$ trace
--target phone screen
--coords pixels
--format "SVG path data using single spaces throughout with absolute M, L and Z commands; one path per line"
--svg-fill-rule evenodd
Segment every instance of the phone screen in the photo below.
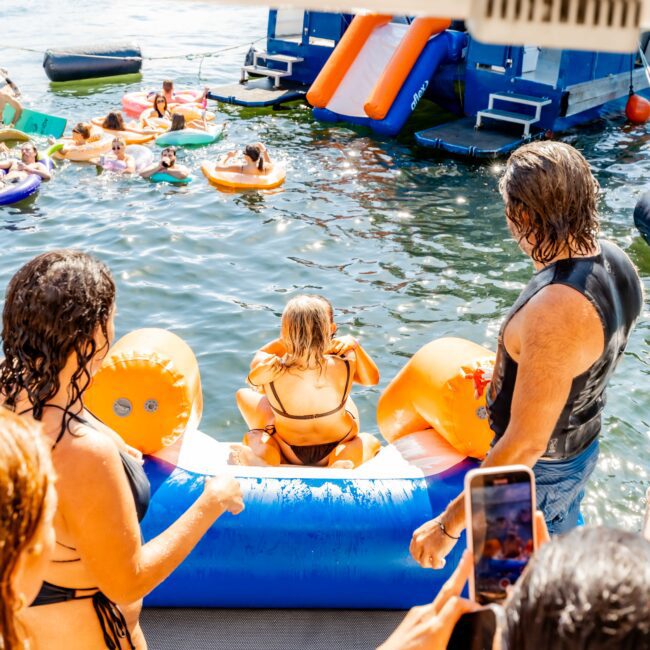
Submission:
M 474 591 L 476 602 L 486 604 L 504 600 L 509 586 L 514 585 L 520 576 L 534 551 L 533 515 L 534 511 L 530 475 L 524 471 L 476 476 L 472 481 L 470 491 L 472 519 L 472 536 L 474 560 Z

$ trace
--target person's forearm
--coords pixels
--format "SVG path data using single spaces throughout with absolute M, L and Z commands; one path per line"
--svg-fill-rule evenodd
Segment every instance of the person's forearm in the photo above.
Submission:
M 379 382 L 380 376 L 379 371 L 376 365 L 360 344 L 359 343 L 355 350 L 356 360 L 356 368 L 355 379 L 359 384 L 366 385 L 375 385 Z
M 481 465 L 483 467 L 494 467 L 517 464 L 521 464 L 533 467 L 546 450 L 536 446 L 532 446 L 524 442 L 525 437 L 521 435 L 516 436 L 507 430 L 505 435 L 497 442 Z M 447 506 L 446 510 L 441 516 L 447 530 L 456 537 L 465 527 L 465 504 L 463 492 Z
M 37 166 L 31 167 L 28 168 L 29 172 L 37 175 L 43 180 L 48 181 L 52 178 L 48 171 Z
M 192 506 L 168 528 L 141 548 L 135 574 L 128 578 L 128 582 L 118 589 L 119 593 L 106 594 L 117 602 L 133 602 L 147 595 L 173 572 L 188 555 L 213 524 L 225 511 L 222 505 L 202 494 Z

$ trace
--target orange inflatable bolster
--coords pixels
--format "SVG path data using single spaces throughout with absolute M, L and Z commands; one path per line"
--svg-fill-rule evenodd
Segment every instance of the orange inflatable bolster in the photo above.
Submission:
M 486 405 L 486 389 L 494 364 L 494 353 L 470 341 L 457 338 L 442 338 L 431 342 L 418 350 L 391 382 L 380 397 L 377 413 L 378 426 L 381 433 L 388 442 L 393 442 L 411 433 L 432 428 L 457 450 L 467 456 L 483 459 L 489 449 L 493 434 L 488 424 Z
M 313 107 L 325 108 L 329 102 L 354 61 L 370 36 L 375 29 L 390 22 L 393 16 L 377 15 L 357 15 L 354 19 L 317 77 L 307 94 L 307 100 Z
M 176 335 L 161 329 L 141 329 L 127 334 L 110 349 L 84 397 L 85 406 L 106 425 L 118 433 L 127 443 L 146 454 L 150 454 L 175 443 L 185 432 L 198 427 L 203 409 L 200 375 L 197 361 L 190 347 Z
M 451 24 L 450 19 L 436 18 L 416 18 L 408 30 L 364 105 L 364 111 L 372 119 L 381 120 L 386 117 L 404 83 L 431 36 L 447 29 Z

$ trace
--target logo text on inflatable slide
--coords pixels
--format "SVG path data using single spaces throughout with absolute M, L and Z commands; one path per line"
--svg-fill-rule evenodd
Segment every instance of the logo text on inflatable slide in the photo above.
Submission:
M 411 110 L 414 111 L 417 105 L 427 89 L 429 84 L 427 79 L 423 84 L 421 88 L 413 95 L 413 100 L 411 106 Z

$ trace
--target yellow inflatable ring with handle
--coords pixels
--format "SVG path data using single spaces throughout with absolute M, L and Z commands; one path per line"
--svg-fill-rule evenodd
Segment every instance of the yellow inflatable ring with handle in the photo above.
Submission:
M 145 454 L 151 454 L 175 443 L 188 430 L 197 429 L 201 418 L 203 405 L 200 375 L 197 361 L 190 347 L 176 335 L 165 330 L 152 328 L 133 331 L 122 338 L 111 348 L 84 396 L 84 403 L 90 412 L 116 432 L 129 444 Z
M 494 366 L 495 353 L 475 343 L 461 338 L 442 338 L 433 341 L 419 349 L 386 388 L 380 398 L 377 411 L 377 419 L 380 432 L 388 442 L 393 442 L 408 434 L 432 428 L 457 450 L 467 456 L 482 459 L 486 455 L 493 437 L 487 418 L 486 399 L 487 386 Z
M 286 176 L 286 170 L 285 166 L 279 163 L 275 163 L 269 173 L 265 174 L 246 174 L 235 172 L 216 171 L 214 162 L 208 161 L 204 161 L 200 167 L 205 177 L 212 183 L 222 188 L 235 189 L 263 189 L 268 190 L 276 188 L 280 186 L 285 182 Z

